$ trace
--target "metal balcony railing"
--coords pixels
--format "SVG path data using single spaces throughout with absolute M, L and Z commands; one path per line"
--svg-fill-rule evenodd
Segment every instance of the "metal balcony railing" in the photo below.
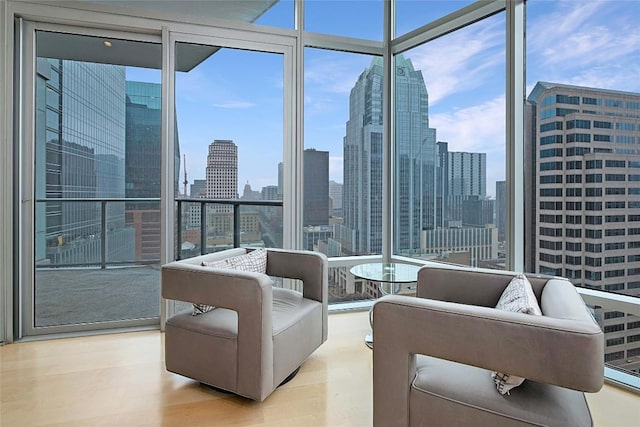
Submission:
M 199 205 L 200 219 L 200 255 L 206 254 L 207 244 L 207 223 L 206 206 L 231 206 L 233 215 L 233 247 L 240 247 L 241 241 L 241 233 L 240 210 L 241 206 L 274 207 L 282 207 L 283 203 L 279 200 L 250 200 L 226 199 L 189 198 L 176 198 L 177 208 L 176 216 L 178 225 L 177 230 L 177 242 L 182 242 L 182 225 L 183 221 L 184 205 L 186 203 Z M 181 259 L 181 251 L 177 250 L 177 259 Z

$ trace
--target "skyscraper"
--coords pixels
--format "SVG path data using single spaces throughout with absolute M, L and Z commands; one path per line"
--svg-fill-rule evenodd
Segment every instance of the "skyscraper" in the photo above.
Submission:
M 446 217 L 447 221 L 461 221 L 465 222 L 464 215 L 472 212 L 465 212 L 465 202 L 471 198 L 476 201 L 483 201 L 486 197 L 486 153 L 454 152 L 447 152 L 447 159 L 446 183 L 447 187 L 447 200 Z M 491 214 L 491 220 L 481 224 L 493 223 L 493 219 Z
M 238 185 L 237 181 L 238 169 L 237 145 L 230 140 L 215 140 L 208 147 L 206 174 L 206 197 L 213 199 L 238 199 Z M 206 214 L 207 234 L 207 245 L 227 245 L 233 242 L 233 207 L 229 205 L 221 205 L 217 204 L 207 206 Z
M 125 68 L 120 66 L 38 57 L 36 87 L 36 154 L 36 198 L 62 199 L 58 202 L 39 203 L 36 207 L 36 235 L 35 250 L 37 262 L 60 263 L 85 263 L 100 261 L 100 235 L 101 225 L 100 204 L 92 202 L 63 202 L 69 198 L 121 198 L 125 196 Z M 124 205 L 115 203 L 106 205 L 106 212 L 112 232 L 106 246 L 109 259 L 115 261 L 131 259 L 130 244 L 124 230 Z M 99 126 L 87 126 L 87 123 L 99 123 Z
M 237 181 L 238 173 L 238 168 L 237 145 L 230 140 L 215 140 L 209 145 L 207 158 L 206 177 L 207 184 L 206 191 L 206 197 L 217 199 L 234 199 L 238 197 L 238 185 Z
M 161 188 L 161 140 L 162 136 L 161 85 L 156 83 L 125 81 L 126 100 L 125 167 L 125 198 L 160 198 Z M 160 259 L 160 209 L 159 202 L 146 202 L 135 201 L 126 203 L 126 223 L 134 227 L 135 235 L 136 260 Z M 174 189 L 178 189 L 180 158 L 179 142 L 176 123 L 174 166 L 175 166 L 175 176 Z
M 382 249 L 382 153 L 383 149 L 382 140 L 383 121 L 382 108 L 382 58 L 374 58 L 371 64 L 359 77 L 350 95 L 350 108 L 344 141 L 343 225 L 336 226 L 336 237 L 346 254 L 359 254 L 380 253 Z M 411 251 L 420 249 L 420 233 L 423 228 L 433 226 L 435 209 L 435 130 L 428 127 L 428 96 L 421 72 L 414 69 L 410 60 L 398 55 L 396 59 L 396 107 L 395 116 L 397 132 L 395 138 L 395 178 L 394 247 L 399 251 Z
M 535 162 L 531 177 L 534 190 L 529 201 L 535 211 L 534 219 L 537 223 L 531 243 L 535 256 L 535 271 L 569 277 L 575 285 L 636 295 L 640 292 L 640 94 L 543 82 L 538 82 L 528 97 L 533 135 L 528 141 Z M 640 321 L 619 312 L 605 312 L 602 320 L 607 342 L 604 361 L 616 364 L 626 364 L 627 369 L 640 369 Z
M 343 196 L 342 198 L 343 189 L 343 185 L 332 180 L 329 180 L 329 196 L 332 202 L 332 215 L 342 217 L 342 204 Z
M 305 149 L 303 155 L 304 166 L 303 199 L 303 226 L 316 226 L 329 224 L 329 152 L 312 149 Z
M 506 208 L 507 204 L 506 195 L 506 181 L 497 181 L 496 186 L 495 221 L 498 232 L 498 241 L 505 241 L 506 217 Z

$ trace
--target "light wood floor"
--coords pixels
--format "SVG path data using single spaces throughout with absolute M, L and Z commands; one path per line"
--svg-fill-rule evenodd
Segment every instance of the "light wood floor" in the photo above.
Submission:
M 216 392 L 188 379 L 166 372 L 163 360 L 163 334 L 157 331 L 138 332 L 20 343 L 0 347 L 0 427 L 42 426 L 292 426 L 372 426 L 372 354 L 362 341 L 368 330 L 367 312 L 330 314 L 328 341 L 307 360 L 296 377 L 289 383 L 281 387 L 262 403 Z M 640 396 L 608 385 L 600 393 L 588 396 L 597 426 L 640 426 Z

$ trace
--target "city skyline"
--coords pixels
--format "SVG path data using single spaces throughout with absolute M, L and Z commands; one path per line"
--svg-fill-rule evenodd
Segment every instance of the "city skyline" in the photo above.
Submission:
M 178 84 L 176 94 L 181 147 L 187 158 L 189 181 L 204 178 L 205 162 L 201 152 L 213 139 L 232 139 L 238 144 L 240 161 L 238 175 L 239 188 L 249 182 L 254 190 L 277 183 L 277 165 L 282 158 L 281 110 L 272 111 L 271 103 L 282 95 L 282 61 L 268 61 L 269 54 L 242 56 L 244 52 L 223 49 L 212 56 L 211 69 L 198 69 L 194 75 L 179 73 L 177 79 L 182 79 L 184 86 Z M 430 125 L 437 130 L 437 140 L 448 142 L 452 151 L 487 153 L 487 194 L 495 197 L 495 182 L 504 180 L 504 88 L 501 82 L 504 75 L 504 13 L 488 19 L 404 53 L 424 75 L 430 102 Z M 627 1 L 560 2 L 532 1 L 527 3 L 527 96 L 538 81 L 544 81 L 634 92 L 640 91 L 640 30 L 635 24 L 640 18 L 640 4 L 630 8 Z M 348 94 L 360 73 L 370 64 L 371 56 L 305 48 L 305 147 L 330 152 L 330 180 L 342 182 L 342 140 L 348 115 Z M 462 2 L 402 2 L 398 3 L 400 27 L 404 32 L 418 26 L 417 19 L 434 19 L 462 6 Z M 280 25 L 276 13 L 289 14 L 287 2 L 281 1 L 256 23 Z M 341 17 L 333 22 L 318 11 L 317 21 L 310 28 L 327 31 L 346 25 Z M 335 33 L 377 40 L 378 36 L 358 27 Z M 143 76 L 161 81 L 158 70 L 128 70 L 128 79 Z M 379 13 L 354 1 L 341 6 L 357 8 L 362 13 Z M 243 126 L 240 122 L 248 117 L 263 117 L 253 126 Z M 280 125 L 280 131 L 266 128 L 268 121 Z M 260 149 L 263 156 L 254 155 L 264 144 L 275 147 L 271 150 Z M 416 13 L 412 20 L 407 11 L 408 4 Z M 564 22 L 561 26 L 548 27 L 548 22 Z M 202 109 L 198 114 L 193 114 L 194 109 Z

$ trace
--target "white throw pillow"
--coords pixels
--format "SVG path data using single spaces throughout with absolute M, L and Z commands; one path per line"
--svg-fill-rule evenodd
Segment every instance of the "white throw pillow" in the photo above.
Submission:
M 517 274 L 511 281 L 502 294 L 496 306 L 497 309 L 534 315 L 542 315 L 542 313 L 530 283 L 524 274 Z M 524 382 L 524 378 L 508 374 L 497 372 L 492 372 L 491 376 L 498 390 L 502 395 L 506 394 L 510 394 L 510 390 L 520 385 Z
M 256 272 L 266 274 L 267 256 L 267 251 L 263 247 L 252 251 L 246 254 L 220 260 L 209 262 L 203 262 L 202 266 L 217 268 L 233 269 L 238 270 Z M 194 303 L 193 306 L 192 315 L 199 315 L 213 310 L 215 306 L 204 304 Z

